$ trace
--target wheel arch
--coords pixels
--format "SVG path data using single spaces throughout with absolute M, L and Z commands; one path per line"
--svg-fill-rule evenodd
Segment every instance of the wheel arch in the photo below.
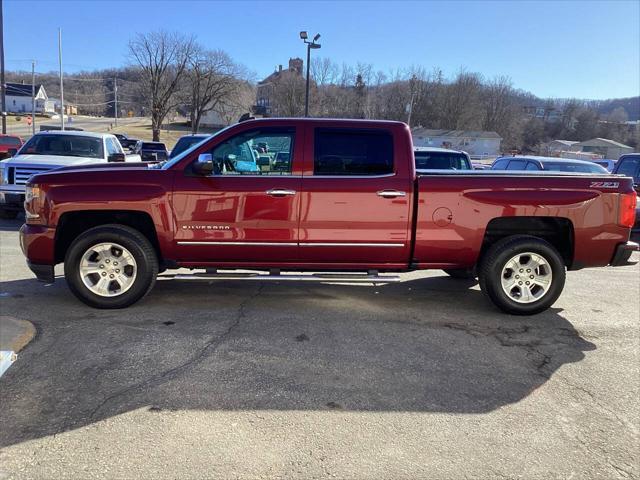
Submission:
M 530 216 L 516 216 L 512 217 L 498 217 L 493 219 L 487 224 L 478 261 L 480 263 L 483 257 L 492 245 L 505 238 L 516 235 L 526 235 L 544 239 L 554 247 L 560 254 L 566 266 L 570 269 L 573 264 L 575 237 L 573 224 L 570 219 L 562 217 Z
M 162 262 L 162 255 L 155 226 L 152 218 L 147 212 L 132 210 L 84 210 L 75 212 L 66 212 L 60 217 L 56 230 L 54 251 L 55 263 L 63 262 L 67 251 L 74 240 L 82 233 L 94 227 L 110 224 L 121 224 L 137 230 L 147 238 L 155 250 L 158 260 Z

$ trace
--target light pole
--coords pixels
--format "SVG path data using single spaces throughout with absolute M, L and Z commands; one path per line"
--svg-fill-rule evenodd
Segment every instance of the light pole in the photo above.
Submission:
M 2 127 L 2 133 L 6 134 L 7 125 L 6 124 L 6 97 L 5 93 L 6 89 L 5 78 L 4 44 L 3 19 L 3 1 L 0 0 L 0 92 L 0 103 L 1 101 L 0 111 Z
M 305 117 L 309 117 L 309 97 L 310 75 L 310 49 L 320 49 L 321 45 L 315 42 L 320 38 L 320 34 L 315 35 L 312 41 L 308 41 L 308 36 L 306 31 L 300 31 L 300 37 L 307 46 L 307 54 L 306 77 L 306 82 L 305 105 Z

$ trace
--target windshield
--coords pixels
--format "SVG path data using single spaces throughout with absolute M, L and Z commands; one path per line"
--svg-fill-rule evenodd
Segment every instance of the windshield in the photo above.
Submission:
M 564 162 L 545 162 L 543 165 L 544 170 L 555 171 L 567 172 L 588 173 L 598 173 L 596 174 L 604 173 L 608 173 L 606 169 L 596 164 L 580 164 Z
M 172 150 L 169 158 L 173 158 L 191 147 L 200 143 L 207 139 L 208 137 L 187 136 L 189 137 L 184 137 L 180 138 Z
M 426 152 L 416 151 L 415 156 L 416 170 L 435 169 L 458 170 L 469 170 L 472 168 L 466 156 L 460 153 L 434 152 Z
M 20 150 L 20 154 L 50 155 L 55 156 L 72 156 L 104 159 L 102 138 L 74 135 L 40 134 L 32 137 Z
M 170 168 L 200 146 L 200 143 L 193 145 L 186 150 L 172 158 L 168 161 L 160 164 L 154 167 L 149 168 L 159 168 L 166 169 Z M 225 132 L 234 126 L 234 124 L 220 130 L 205 140 L 209 140 Z

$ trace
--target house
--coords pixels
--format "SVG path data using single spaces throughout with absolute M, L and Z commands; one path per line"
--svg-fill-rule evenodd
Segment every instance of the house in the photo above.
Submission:
M 289 58 L 289 69 L 283 69 L 282 65 L 278 65 L 278 69 L 257 84 L 256 93 L 256 103 L 253 109 L 254 113 L 258 115 L 269 116 L 272 112 L 273 100 L 275 87 L 278 81 L 285 76 L 290 74 L 302 77 L 303 65 L 303 60 L 299 58 Z
M 425 147 L 438 147 L 462 150 L 474 157 L 492 157 L 500 154 L 500 146 L 502 138 L 495 132 L 475 131 L 449 130 L 426 129 L 422 127 L 415 127 L 412 131 L 413 142 L 414 146 Z
M 529 118 L 536 118 L 542 120 L 546 122 L 557 122 L 562 120 L 562 112 L 555 107 L 547 105 L 542 106 L 540 105 L 529 105 L 523 107 L 523 113 Z
M 602 158 L 611 159 L 618 159 L 622 154 L 632 153 L 634 149 L 631 147 L 612 140 L 601 138 L 596 138 L 578 143 L 574 145 L 579 151 L 583 152 L 596 153 L 604 156 Z
M 560 152 L 571 152 L 578 151 L 580 147 L 576 147 L 577 141 L 561 140 L 553 140 L 542 146 L 543 154 L 551 156 L 560 156 Z
M 200 126 L 204 127 L 213 128 L 220 128 L 224 127 L 228 125 L 228 123 L 218 111 L 214 109 L 215 110 L 210 110 L 203 114 L 200 120 Z
M 6 107 L 8 112 L 15 113 L 30 113 L 32 110 L 32 84 L 18 83 L 7 82 L 5 91 L 6 99 Z M 41 85 L 35 85 L 35 97 L 36 103 L 35 110 L 39 113 L 54 113 L 54 105 L 49 99 L 43 86 Z
M 64 105 L 64 115 L 78 115 L 78 110 L 77 106 L 65 100 Z M 50 99 L 53 103 L 55 112 L 60 113 L 61 107 L 61 103 L 62 105 L 61 99 L 57 98 L 52 98 Z

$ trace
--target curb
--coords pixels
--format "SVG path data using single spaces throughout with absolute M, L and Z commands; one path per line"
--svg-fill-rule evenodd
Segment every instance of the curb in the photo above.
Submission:
M 12 351 L 16 353 L 23 349 L 36 335 L 36 330 L 33 324 L 28 321 L 15 318 L 10 316 L 0 315 L 0 350 L 5 351 Z

